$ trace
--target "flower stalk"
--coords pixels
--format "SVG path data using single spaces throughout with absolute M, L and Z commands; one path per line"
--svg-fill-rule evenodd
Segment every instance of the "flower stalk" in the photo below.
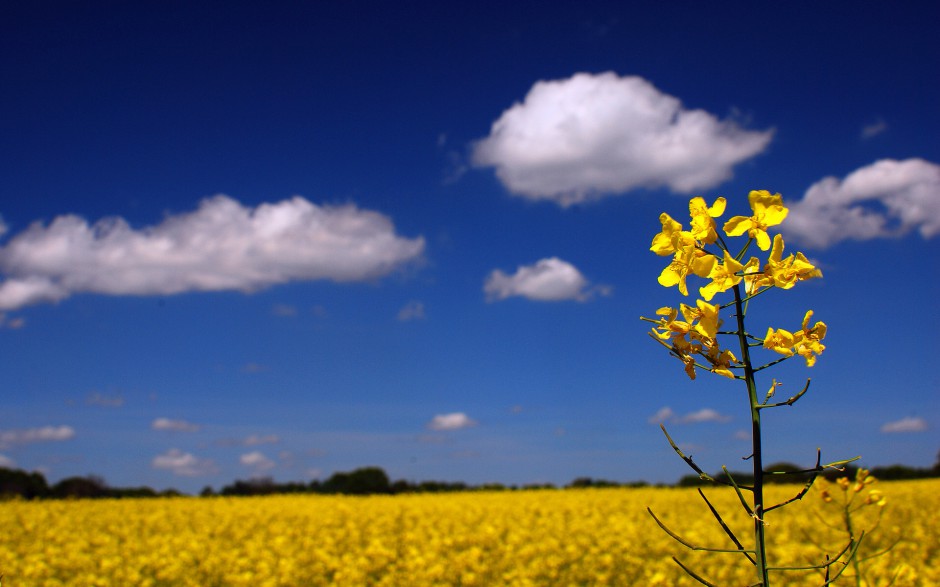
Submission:
M 804 496 L 822 470 L 840 467 L 853 459 L 822 465 L 818 452 L 815 466 L 802 472 L 810 474 L 809 480 L 797 495 L 780 503 L 767 505 L 764 498 L 765 476 L 784 473 L 764 470 L 761 419 L 763 409 L 792 405 L 808 391 L 809 380 L 800 392 L 784 401 L 770 403 L 778 384 L 775 379 L 762 401 L 758 395 L 757 373 L 795 357 L 802 357 L 810 368 L 826 348 L 822 343 L 828 329 L 823 321 L 810 325 L 813 311 L 806 311 L 799 331 L 769 327 L 763 339 L 750 334 L 746 326 L 746 316 L 750 303 L 772 289 L 787 290 L 804 280 L 822 277 L 822 273 L 800 252 L 784 255 L 784 240 L 779 234 L 771 237 L 766 230 L 783 222 L 788 213 L 780 195 L 760 190 L 748 194 L 751 216 L 734 216 L 724 223 L 723 231 L 727 237 L 746 237 L 746 241 L 738 253 L 732 253 L 714 221 L 725 212 L 726 200 L 718 197 L 710 207 L 700 196 L 689 202 L 691 225 L 689 231 L 664 212 L 659 217 L 663 230 L 653 238 L 651 251 L 661 256 L 673 255 L 673 259 L 662 271 L 657 281 L 665 287 L 675 286 L 684 297 L 689 295 L 688 279 L 694 277 L 711 280 L 697 290 L 701 297 L 694 305 L 682 303 L 679 308 L 663 307 L 656 311 L 657 318 L 640 318 L 653 324 L 650 335 L 680 361 L 687 376 L 694 380 L 699 370 L 744 382 L 748 398 L 751 427 L 753 486 L 739 485 L 724 466 L 726 481 L 713 478 L 680 449 L 663 427 L 666 438 L 676 453 L 705 481 L 730 486 L 737 494 L 744 512 L 753 518 L 753 546 L 746 549 L 706 498 L 706 504 L 735 548 L 719 549 L 696 546 L 668 528 L 650 511 L 657 524 L 680 544 L 694 551 L 742 553 L 756 570 L 757 581 L 752 587 L 770 587 L 770 573 L 798 569 L 772 566 L 767 550 L 767 513 L 790 504 Z M 839 576 L 858 551 L 858 542 L 853 535 L 841 551 L 819 564 L 801 568 L 823 569 L 827 576 L 827 584 Z M 762 348 L 782 356 L 755 366 L 751 353 Z M 735 321 L 733 329 L 721 330 L 720 311 L 733 307 Z M 768 253 L 765 263 L 754 257 L 743 261 L 751 244 Z M 713 584 L 676 558 L 677 564 L 690 576 L 703 585 Z M 712 303 L 713 297 L 730 291 L 734 299 L 727 304 Z M 726 336 L 734 337 L 735 352 L 721 346 L 719 339 Z M 829 568 L 835 564 L 843 566 L 830 581 Z M 743 494 L 751 491 L 750 501 Z

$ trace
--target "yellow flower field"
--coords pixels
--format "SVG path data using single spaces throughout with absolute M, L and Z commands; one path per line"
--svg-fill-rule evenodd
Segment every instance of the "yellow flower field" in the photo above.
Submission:
M 620 488 L 352 497 L 305 495 L 246 498 L 187 498 L 24 502 L 0 502 L 0 570 L 3 587 L 54 586 L 235 586 L 258 587 L 337 585 L 429 586 L 434 585 L 596 585 L 655 586 L 698 585 L 671 561 L 673 555 L 718 585 L 747 585 L 755 581 L 743 555 L 690 552 L 661 531 L 646 511 L 647 505 L 674 531 L 691 542 L 722 548 L 732 548 L 694 489 Z M 896 575 L 895 586 L 940 586 L 940 480 L 879 483 L 887 502 L 881 527 L 863 542 L 862 555 L 872 554 L 901 538 L 889 553 L 860 563 L 868 585 L 886 585 Z M 845 537 L 822 522 L 839 525 L 838 511 L 829 509 L 814 489 L 800 503 L 767 514 L 770 564 L 819 564 L 827 552 L 834 554 L 844 546 Z M 747 546 L 751 520 L 740 514 L 732 491 L 709 487 L 705 492 Z M 816 571 L 770 575 L 777 585 L 821 585 L 821 575 Z M 767 491 L 772 499 L 791 495 L 797 488 L 772 486 Z M 847 573 L 837 584 L 856 585 Z

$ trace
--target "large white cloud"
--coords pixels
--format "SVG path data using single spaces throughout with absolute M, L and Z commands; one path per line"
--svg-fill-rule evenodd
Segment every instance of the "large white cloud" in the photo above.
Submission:
M 493 123 L 489 136 L 474 144 L 473 159 L 475 166 L 494 166 L 498 177 L 510 192 L 534 200 L 550 200 L 565 206 L 637 188 L 666 187 L 675 192 L 688 193 L 713 187 L 731 177 L 733 166 L 762 152 L 771 140 L 774 130 L 749 131 L 730 120 L 721 120 L 706 111 L 684 109 L 679 99 L 661 92 L 645 79 L 635 76 L 620 77 L 613 72 L 598 74 L 579 73 L 568 79 L 536 82 L 524 99 L 507 110 Z
M 809 246 L 824 248 L 844 240 L 861 240 L 902 236 L 915 229 L 926 239 L 940 234 L 940 165 L 916 158 L 901 161 L 885 159 L 854 171 L 841 180 L 835 177 L 827 177 L 813 184 L 806 192 L 802 200 L 788 204 L 790 210 L 787 220 L 781 227 L 786 234 Z
M 387 216 L 351 205 L 321 207 L 299 197 L 249 208 L 228 197 L 221 195 L 202 201 L 197 210 L 165 218 L 160 224 L 136 230 L 121 218 L 104 219 L 91 225 L 83 219 L 72 215 L 56 217 L 47 227 L 38 221 L 0 248 L 0 270 L 6 279 L 0 283 L 0 311 L 43 302 L 55 302 L 79 292 L 125 295 L 175 294 L 180 292 L 230 290 L 251 291 L 286 282 L 323 279 L 346 282 L 377 279 L 422 256 L 424 239 L 399 237 Z
M 569 300 L 586 301 L 596 292 L 604 294 L 608 292 L 609 288 L 602 286 L 591 287 L 589 282 L 575 266 L 556 257 L 539 260 L 533 265 L 519 266 L 514 274 L 509 275 L 498 269 L 492 271 L 485 281 L 484 290 L 489 301 L 495 301 L 517 296 L 539 301 L 560 301 Z

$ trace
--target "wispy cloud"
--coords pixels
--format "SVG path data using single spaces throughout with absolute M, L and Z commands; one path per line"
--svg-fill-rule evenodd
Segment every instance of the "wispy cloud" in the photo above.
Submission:
M 493 124 L 489 135 L 473 146 L 473 161 L 476 166 L 495 168 L 497 176 L 511 193 L 533 200 L 547 200 L 566 206 L 636 189 L 666 187 L 675 192 L 686 194 L 714 187 L 731 177 L 733 166 L 762 152 L 770 142 L 774 131 L 748 131 L 731 120 L 721 120 L 706 111 L 685 109 L 678 98 L 663 93 L 646 80 L 636 76 L 621 77 L 608 71 L 600 74 L 579 73 L 569 79 L 537 82 L 521 102 L 506 110 Z
M 194 432 L 200 430 L 200 425 L 183 420 L 176 420 L 162 417 L 155 419 L 150 426 L 154 430 L 171 431 Z
M 125 401 L 123 396 L 119 394 L 110 395 L 95 391 L 89 394 L 86 399 L 85 404 L 106 407 L 120 407 L 124 405 Z
M 201 476 L 214 474 L 218 470 L 213 461 L 206 459 L 199 458 L 191 453 L 185 452 L 174 448 L 161 455 L 154 457 L 150 463 L 153 469 L 167 470 L 178 476 L 191 477 Z
M 275 316 L 284 317 L 292 317 L 297 316 L 298 312 L 297 307 L 292 305 L 286 304 L 275 304 L 272 308 L 272 312 Z
M 424 302 L 416 301 L 410 301 L 400 309 L 397 315 L 397 319 L 400 321 L 405 321 L 422 320 L 426 318 Z
M 879 118 L 879 119 L 872 123 L 864 125 L 860 133 L 861 138 L 865 140 L 872 138 L 885 132 L 888 128 L 887 123 L 883 120 Z
M 259 473 L 270 470 L 276 466 L 276 462 L 269 458 L 260 451 L 253 451 L 240 456 L 239 461 L 242 465 L 251 468 L 255 473 Z
M 167 295 L 185 292 L 234 290 L 248 292 L 291 281 L 327 280 L 346 282 L 375 280 L 422 256 L 425 240 L 399 237 L 387 216 L 350 205 L 334 207 L 316 205 L 300 197 L 250 208 L 228 197 L 221 195 L 202 201 L 196 211 L 167 217 L 158 225 L 135 230 L 122 218 L 103 219 L 92 225 L 80 217 L 68 215 L 55 218 L 47 227 L 38 221 L 0 248 L 0 270 L 6 278 L 0 284 L 0 311 L 16 309 L 31 304 L 57 302 L 79 292 L 119 295 Z
M 925 239 L 940 235 L 940 165 L 914 158 L 901 161 L 885 159 L 854 171 L 841 180 L 834 177 L 827 177 L 813 184 L 806 192 L 802 200 L 788 203 L 790 210 L 787 222 L 781 227 L 786 234 L 810 246 L 824 248 L 845 240 L 863 240 L 903 236 L 916 229 Z
M 678 424 L 689 424 L 707 422 L 725 423 L 731 421 L 731 417 L 723 414 L 711 408 L 705 408 L 682 415 L 677 414 L 669 407 L 663 407 L 647 419 L 650 424 L 659 424 L 668 422 Z
M 64 441 L 72 439 L 75 435 L 75 430 L 70 426 L 62 425 L 60 426 L 46 426 L 35 428 L 10 430 L 0 431 L 0 447 L 5 449 L 17 445 L 30 444 L 39 442 Z
M 485 281 L 484 290 L 488 301 L 497 301 L 512 297 L 521 297 L 538 301 L 564 301 L 569 300 L 586 301 L 596 294 L 607 295 L 611 288 L 604 286 L 593 286 L 574 265 L 555 257 L 540 260 L 533 265 L 519 266 L 514 274 L 509 275 L 498 269 L 492 271 Z
M 0 467 L 9 468 L 16 468 L 16 462 L 10 458 L 4 455 L 0 454 Z
M 244 439 L 244 446 L 254 446 L 266 444 L 275 444 L 280 442 L 280 438 L 275 434 L 261 435 L 253 434 Z
M 462 429 L 476 426 L 478 423 L 462 412 L 435 415 L 427 425 L 429 429 L 437 431 L 446 431 Z
M 920 432 L 925 431 L 928 427 L 926 420 L 919 417 L 908 417 L 895 421 L 885 423 L 881 428 L 881 433 L 899 433 Z

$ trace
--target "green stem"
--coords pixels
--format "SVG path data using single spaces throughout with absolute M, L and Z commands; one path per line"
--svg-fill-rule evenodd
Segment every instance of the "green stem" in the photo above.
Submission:
M 744 370 L 744 376 L 748 393 L 752 425 L 752 458 L 754 482 L 753 491 L 753 514 L 754 519 L 755 559 L 759 582 L 762 587 L 769 587 L 768 566 L 766 556 L 764 512 L 762 451 L 760 413 L 758 395 L 754 374 L 755 372 L 749 354 L 749 346 L 744 321 L 744 308 L 739 284 L 733 287 L 735 302 L 735 309 L 737 324 L 737 333 Z

